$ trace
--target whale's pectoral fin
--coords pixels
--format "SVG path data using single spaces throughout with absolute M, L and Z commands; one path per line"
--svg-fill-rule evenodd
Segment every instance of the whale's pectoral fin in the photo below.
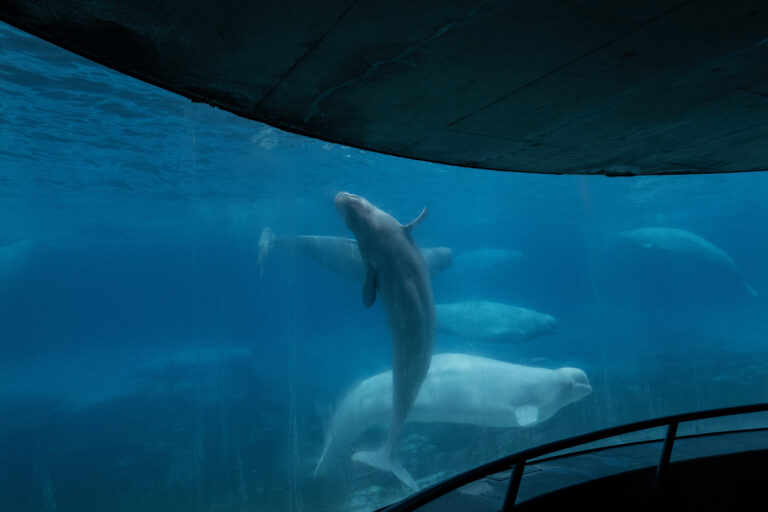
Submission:
M 363 287 L 363 303 L 366 308 L 371 307 L 375 301 L 376 297 L 377 282 L 376 281 L 376 273 L 372 266 L 368 265 L 366 271 L 365 281 Z
M 409 233 L 423 220 L 427 217 L 428 212 L 425 206 L 422 211 L 418 217 L 403 227 L 406 232 Z
M 360 451 L 353 454 L 352 461 L 360 462 L 374 468 L 392 473 L 402 482 L 414 491 L 419 491 L 419 486 L 410 474 L 402 465 L 399 461 L 393 459 L 390 454 L 389 450 L 385 447 L 374 451 Z
M 534 423 L 538 420 L 539 412 L 539 408 L 535 406 L 529 405 L 525 405 L 520 407 L 516 408 L 515 413 L 515 417 L 517 421 L 520 426 L 526 426 Z

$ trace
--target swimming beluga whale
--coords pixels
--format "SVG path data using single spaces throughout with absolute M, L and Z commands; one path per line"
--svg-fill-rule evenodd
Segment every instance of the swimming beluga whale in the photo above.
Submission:
M 748 292 L 755 298 L 759 297 L 759 293 L 747 283 L 732 258 L 724 251 L 705 239 L 689 231 L 677 228 L 665 227 L 645 227 L 619 233 L 620 238 L 646 249 L 663 251 L 681 254 L 710 265 L 714 267 L 719 268 L 736 280 L 742 283 Z
M 522 256 L 520 252 L 516 250 L 508 249 L 479 248 L 459 254 L 455 259 L 456 269 L 460 268 L 465 271 L 473 272 L 484 271 L 490 269 L 494 269 L 519 262 Z
M 294 250 L 306 255 L 320 264 L 342 276 L 360 283 L 364 282 L 365 270 L 358 246 L 357 241 L 353 238 L 313 235 L 277 235 L 269 228 L 263 228 L 258 243 L 258 260 L 260 272 L 263 273 L 273 252 L 283 253 L 290 250 Z M 446 247 L 431 247 L 421 249 L 430 275 L 435 276 L 451 266 L 453 262 L 453 251 Z
M 490 341 L 516 343 L 529 341 L 543 335 L 556 334 L 558 330 L 558 321 L 553 316 L 522 307 L 510 305 L 489 301 L 465 301 L 461 302 L 436 305 L 436 323 L 437 331 L 465 338 Z
M 524 427 L 536 425 L 554 416 L 560 409 L 583 398 L 593 392 L 585 371 L 575 368 L 549 369 L 519 365 L 483 357 L 454 353 L 434 354 L 429 371 L 407 418 L 407 422 L 445 422 L 493 427 Z M 334 413 L 325 436 L 323 451 L 315 470 L 315 475 L 326 474 L 331 467 L 345 460 L 349 446 L 371 427 L 386 423 L 392 408 L 392 372 L 385 372 L 364 380 L 346 395 Z
M 391 472 L 414 491 L 418 489 L 416 482 L 400 462 L 397 453 L 397 442 L 410 409 L 428 372 L 434 343 L 435 321 L 435 308 L 430 278 L 424 258 L 411 237 L 411 230 L 427 216 L 426 207 L 413 222 L 403 226 L 392 216 L 378 208 L 362 197 L 340 191 L 334 198 L 335 205 L 350 230 L 354 233 L 365 269 L 365 278 L 363 286 L 363 302 L 366 307 L 373 305 L 378 292 L 386 309 L 392 338 L 393 354 L 391 421 L 387 437 L 382 447 L 374 451 L 361 451 L 354 454 L 352 459 L 378 469 Z

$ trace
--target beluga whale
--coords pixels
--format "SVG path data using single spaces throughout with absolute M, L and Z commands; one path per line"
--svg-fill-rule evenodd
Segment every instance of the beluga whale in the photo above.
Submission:
M 558 330 L 558 321 L 553 316 L 522 307 L 487 301 L 478 300 L 436 305 L 436 323 L 437 331 L 465 338 L 490 341 L 516 343 L 529 341 L 543 335 L 556 334 Z
M 720 269 L 737 281 L 743 284 L 749 294 L 756 298 L 760 297 L 759 293 L 747 283 L 731 256 L 721 249 L 695 233 L 683 229 L 668 227 L 645 227 L 637 229 L 619 232 L 620 239 L 634 244 L 645 249 L 669 252 L 683 255 Z
M 521 258 L 521 254 L 518 250 L 504 249 L 480 248 L 459 254 L 456 258 L 456 267 L 466 271 L 475 272 L 501 267 L 519 262 Z
M 365 276 L 365 270 L 356 240 L 351 238 L 321 235 L 276 235 L 270 227 L 262 230 L 258 243 L 258 261 L 260 273 L 263 273 L 270 259 L 275 252 L 283 254 L 289 251 L 297 251 L 307 256 L 332 271 L 348 279 L 363 283 Z M 430 275 L 435 276 L 450 267 L 453 262 L 453 251 L 447 247 L 430 247 L 421 249 Z
M 505 428 L 532 427 L 551 418 L 562 408 L 578 401 L 592 393 L 592 388 L 585 372 L 581 369 L 569 367 L 554 369 L 525 366 L 472 355 L 456 353 L 434 354 L 429 371 L 408 416 L 407 422 L 441 422 Z M 315 469 L 315 476 L 326 474 L 343 462 L 351 445 L 369 428 L 385 423 L 392 409 L 392 372 L 385 372 L 366 379 L 347 393 L 334 413 L 325 436 L 323 451 Z
M 337 209 L 356 239 L 365 270 L 362 301 L 367 308 L 372 305 L 379 294 L 387 313 L 391 333 L 393 354 L 391 419 L 387 438 L 378 450 L 356 452 L 351 459 L 378 469 L 391 472 L 411 489 L 418 490 L 418 484 L 400 462 L 397 452 L 398 442 L 403 426 L 430 367 L 435 331 L 435 306 L 429 273 L 423 256 L 411 237 L 411 231 L 428 215 L 425 207 L 418 217 L 407 225 L 401 225 L 394 217 L 373 205 L 363 197 L 340 191 L 333 200 Z

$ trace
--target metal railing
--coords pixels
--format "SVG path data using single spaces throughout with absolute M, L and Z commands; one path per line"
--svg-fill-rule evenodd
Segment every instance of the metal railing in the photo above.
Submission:
M 608 428 L 534 447 L 492 461 L 428 487 L 398 502 L 378 510 L 377 512 L 411 512 L 444 495 L 467 484 L 494 474 L 513 469 L 501 512 L 508 512 L 513 509 L 526 464 L 531 460 L 550 454 L 608 438 L 652 428 L 667 427 L 662 452 L 657 467 L 654 483 L 656 494 L 660 492 L 668 466 L 674 443 L 677 438 L 677 428 L 680 423 L 719 417 L 768 411 L 768 403 L 755 404 L 679 414 L 641 421 Z M 572 452 L 548 459 L 579 455 L 584 452 Z M 636 443 L 609 446 L 613 448 Z M 697 437 L 695 436 L 681 436 L 678 438 Z

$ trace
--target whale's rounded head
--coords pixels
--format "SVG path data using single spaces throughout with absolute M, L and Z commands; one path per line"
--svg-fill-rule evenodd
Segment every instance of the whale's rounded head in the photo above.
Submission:
M 559 326 L 558 320 L 554 317 L 550 315 L 544 315 L 542 322 L 542 331 L 546 334 L 557 334 Z
M 433 269 L 436 273 L 442 272 L 453 265 L 453 250 L 447 247 L 437 247 L 432 249 L 436 258 L 433 258 L 435 265 Z
M 559 369 L 564 385 L 564 399 L 565 403 L 573 403 L 592 393 L 592 388 L 586 374 L 583 370 L 576 368 L 567 367 Z
M 334 202 L 336 207 L 350 230 L 357 235 L 360 228 L 365 225 L 375 207 L 363 197 L 345 192 L 340 192 L 335 195 Z

